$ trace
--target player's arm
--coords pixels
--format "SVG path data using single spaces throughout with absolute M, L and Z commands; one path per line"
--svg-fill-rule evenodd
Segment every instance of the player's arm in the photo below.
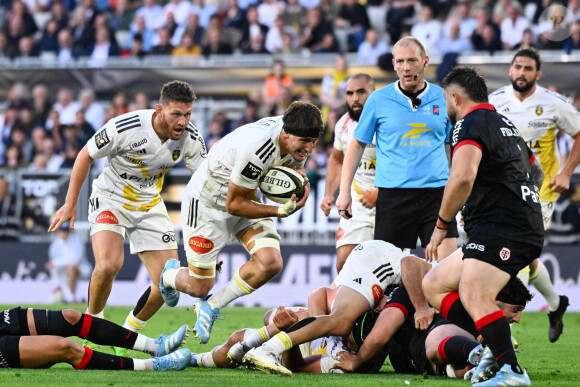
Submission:
M 464 205 L 471 192 L 482 156 L 482 151 L 478 146 L 468 143 L 456 146 L 453 156 L 453 160 L 449 178 L 446 185 L 439 213 L 439 217 L 448 222 L 452 221 L 457 213 Z M 434 231 L 431 240 L 426 249 L 426 258 L 429 263 L 433 259 L 437 260 L 437 249 L 447 234 L 446 229 L 438 226 Z
M 550 188 L 555 192 L 562 192 L 568 190 L 570 187 L 570 179 L 573 174 L 575 169 L 580 162 L 580 132 L 573 136 L 574 142 L 568 158 L 565 165 L 563 166 L 562 171 L 555 176 L 550 182 Z
M 401 265 L 402 281 L 404 286 L 415 309 L 415 328 L 423 330 L 428 328 L 432 321 L 435 313 L 434 309 L 430 307 L 426 299 L 421 285 L 424 276 L 431 269 L 431 264 L 415 256 L 407 256 L 401 260 Z
M 340 192 L 336 202 L 336 205 L 339 210 L 346 209 L 348 213 L 340 212 L 340 215 L 346 218 L 350 218 L 352 213 L 351 210 L 351 204 L 352 200 L 350 190 L 356 170 L 363 154 L 366 144 L 354 138 L 353 138 L 349 144 L 346 154 L 344 157 L 340 182 Z
M 339 187 L 341 179 L 341 171 L 344 159 L 344 153 L 340 150 L 334 147 L 328 160 L 327 167 L 325 193 L 321 204 L 321 208 L 326 216 L 328 216 L 333 205 L 334 201 L 334 195 Z
M 74 229 L 74 223 L 76 219 L 77 211 L 77 203 L 81 188 L 88 175 L 93 160 L 89 155 L 86 144 L 79 153 L 76 159 L 73 167 L 66 197 L 64 205 L 57 211 L 47 231 L 50 232 L 58 230 L 63 223 L 70 220 L 70 225 L 71 229 Z
M 531 165 L 531 169 L 532 177 L 537 186 L 540 187 L 543 183 L 544 177 L 545 179 L 545 174 L 538 159 L 539 158 L 534 157 L 534 159 Z

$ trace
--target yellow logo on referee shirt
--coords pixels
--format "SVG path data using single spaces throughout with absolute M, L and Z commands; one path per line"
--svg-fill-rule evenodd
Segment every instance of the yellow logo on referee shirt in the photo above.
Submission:
M 430 140 L 420 141 L 416 140 L 422 135 L 420 134 L 431 131 L 433 130 L 426 128 L 426 124 L 415 123 L 411 123 L 406 125 L 408 125 L 414 128 L 401 137 L 400 146 L 404 147 L 411 146 L 430 146 Z

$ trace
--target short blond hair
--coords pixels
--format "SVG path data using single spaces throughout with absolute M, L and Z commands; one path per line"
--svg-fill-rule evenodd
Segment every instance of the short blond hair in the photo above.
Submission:
M 394 56 L 395 50 L 399 47 L 405 47 L 414 44 L 419 48 L 422 58 L 425 58 L 426 54 L 426 51 L 424 46 L 421 42 L 420 40 L 411 36 L 406 36 L 397 41 L 393 47 L 393 48 L 392 52 Z

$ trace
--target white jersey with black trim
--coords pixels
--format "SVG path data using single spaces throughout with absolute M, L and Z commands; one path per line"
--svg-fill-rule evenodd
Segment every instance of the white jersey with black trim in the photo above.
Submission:
M 551 92 L 544 88 L 537 85 L 534 93 L 521 102 L 515 95 L 513 86 L 509 85 L 501 88 L 489 96 L 489 102 L 493 104 L 498 112 L 505 116 L 514 124 L 539 160 L 545 174 L 544 181 L 540 190 L 540 198 L 542 202 L 556 201 L 558 195 L 550 189 L 549 183 L 558 173 L 560 168 L 557 154 L 556 141 L 557 130 L 561 130 L 573 137 L 580 131 L 580 114 L 568 101 L 564 96 Z
M 230 133 L 212 146 L 207 157 L 194 174 L 187 186 L 186 191 L 191 193 L 207 206 L 226 212 L 226 199 L 230 180 L 236 185 L 250 189 L 257 189 L 260 177 L 272 167 L 280 165 L 302 167 L 305 162 L 298 162 L 290 155 L 281 156 L 280 152 L 279 137 L 283 126 L 282 115 L 263 119 L 243 126 Z
M 154 130 L 152 120 L 155 110 L 149 109 L 127 113 L 110 120 L 87 142 L 88 155 L 93 159 L 107 157 L 110 163 L 101 174 L 93 183 L 93 196 L 107 197 L 122 203 L 124 208 L 128 210 L 146 211 L 162 201 L 160 193 L 162 188 L 165 174 L 183 160 L 187 168 L 194 172 L 206 156 L 205 144 L 203 138 L 193 124 L 190 122 L 179 140 L 168 139 L 163 144 Z
M 343 341 L 343 338 L 339 336 L 331 336 L 327 337 L 321 337 L 305 343 L 299 346 L 303 359 L 309 356 L 318 355 L 337 356 L 339 352 L 344 351 L 349 351 L 346 345 Z
M 361 200 L 363 191 L 375 190 L 374 181 L 375 181 L 376 161 L 376 134 L 373 138 L 372 143 L 366 145 L 358 167 L 355 173 L 351 190 L 351 195 L 357 202 Z M 353 133 L 358 123 L 352 119 L 347 112 L 339 120 L 335 126 L 334 143 L 334 148 L 341 151 L 345 154 L 349 145 L 353 138 Z M 367 209 L 367 211 L 374 211 L 374 209 Z

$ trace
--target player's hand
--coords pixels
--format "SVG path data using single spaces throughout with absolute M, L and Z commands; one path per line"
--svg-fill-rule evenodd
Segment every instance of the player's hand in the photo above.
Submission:
M 349 352 L 342 351 L 337 354 L 339 361 L 339 363 L 335 364 L 332 368 L 337 368 L 342 370 L 346 372 L 353 372 L 355 371 L 354 366 L 354 359 L 355 361 L 357 355 Z
M 286 202 L 283 206 L 278 207 L 278 217 L 284 218 L 290 215 L 300 209 L 304 206 L 309 195 L 310 189 L 310 184 L 306 182 L 305 187 L 305 192 L 303 197 L 298 201 L 295 194 L 292 195 L 291 199 Z
M 291 326 L 298 322 L 298 316 L 291 310 L 286 309 L 284 306 L 279 306 L 273 318 L 273 321 L 276 327 L 281 331 L 287 329 Z
M 350 219 L 352 216 L 352 208 L 351 210 L 352 199 L 349 191 L 345 193 L 341 192 L 338 197 L 335 204 L 338 211 L 339 215 L 346 219 Z
M 48 232 L 52 232 L 58 230 L 63 223 L 70 221 L 70 228 L 74 230 L 74 225 L 76 218 L 77 214 L 77 210 L 76 205 L 73 206 L 65 203 L 56 213 L 48 229 Z
M 328 216 L 332 207 L 333 207 L 334 201 L 334 196 L 328 195 L 330 196 L 325 196 L 322 201 L 320 206 L 325 216 Z
M 550 189 L 554 192 L 560 193 L 569 189 L 570 187 L 570 176 L 567 175 L 563 173 L 559 173 L 550 181 L 549 185 Z
M 303 167 L 299 169 L 295 166 L 290 166 L 288 167 L 293 169 L 300 174 L 303 178 L 305 183 L 308 183 L 309 181 L 309 180 Z
M 438 261 L 438 255 L 437 251 L 439 246 L 447 235 L 447 231 L 440 229 L 436 227 L 433 232 L 431 239 L 425 250 L 425 258 L 427 262 L 432 262 L 433 260 Z
M 435 312 L 434 308 L 429 307 L 416 310 L 414 315 L 415 321 L 415 328 L 417 329 L 424 330 L 428 329 L 433 319 Z
M 377 198 L 378 194 L 378 189 L 373 189 L 375 190 L 364 191 L 363 195 L 360 201 L 363 206 L 370 209 L 370 208 L 374 208 L 376 205 Z

